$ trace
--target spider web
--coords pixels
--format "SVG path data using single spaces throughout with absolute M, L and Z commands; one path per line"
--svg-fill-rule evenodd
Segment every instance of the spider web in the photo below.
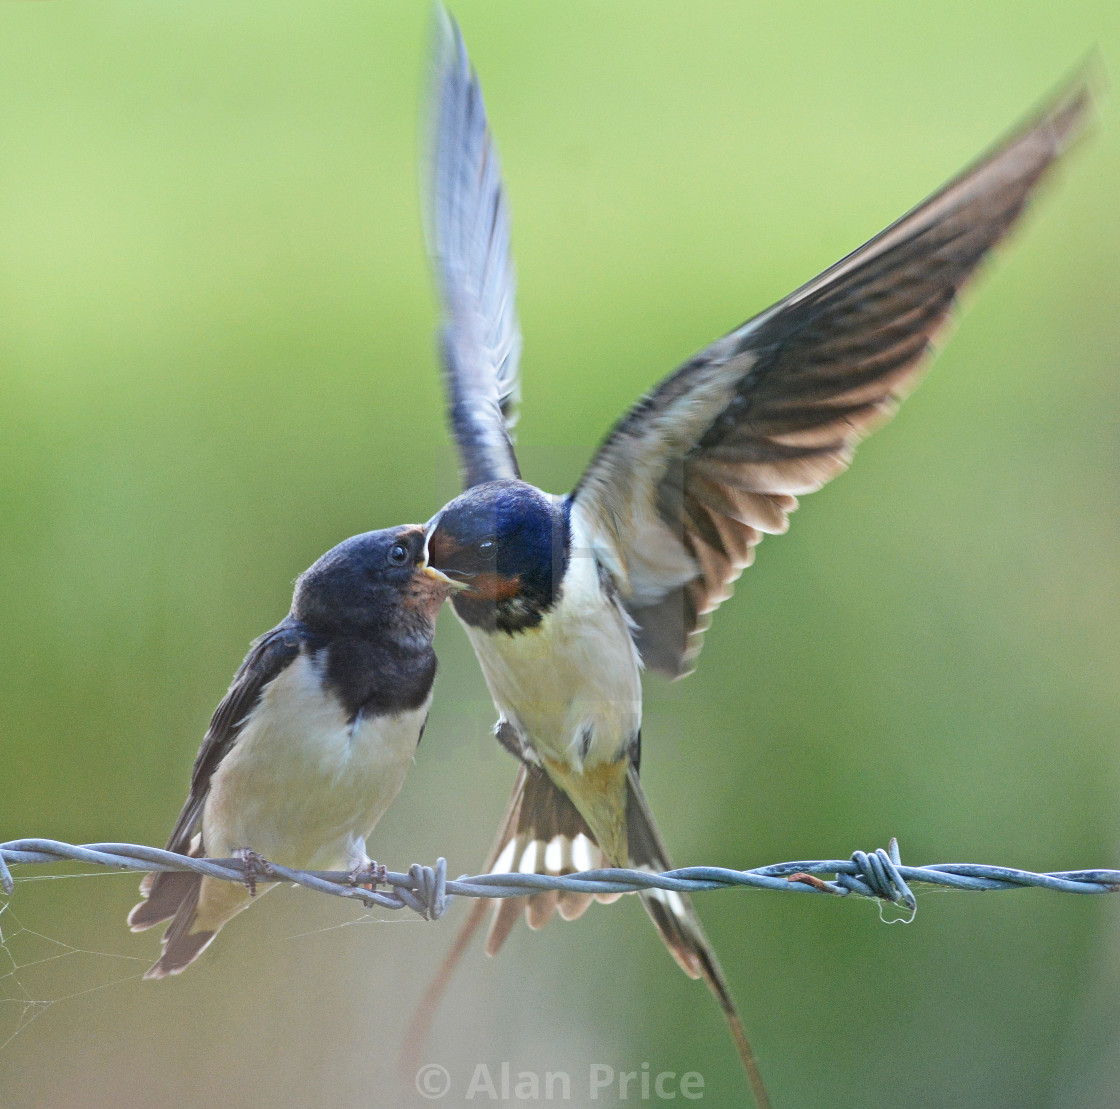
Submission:
M 57 886 L 38 906 L 30 896 L 37 883 L 79 879 L 122 879 L 135 882 L 138 874 L 110 871 L 40 875 L 15 877 L 16 892 L 7 900 L 0 892 L 0 1054 L 53 1006 L 107 990 L 122 983 L 140 979 L 152 961 L 152 952 L 133 955 L 94 949 L 58 937 L 57 926 L 52 926 L 50 934 L 27 925 L 48 912 L 55 921 L 72 920 L 76 932 L 80 927 L 72 906 L 58 905 Z M 415 923 L 423 924 L 419 917 L 393 914 L 385 917 L 368 911 L 351 920 L 345 920 L 286 936 L 288 942 L 312 942 L 316 936 L 359 925 Z M 21 905 L 19 915 L 12 906 L 15 901 Z M 130 936 L 126 928 L 122 927 L 120 936 Z
M 35 881 L 93 877 L 125 877 L 113 874 L 72 874 L 16 878 L 16 894 L 7 899 L 0 895 L 0 1052 L 5 1051 L 12 1042 L 54 1005 L 101 991 L 125 981 L 140 978 L 148 962 L 145 958 L 80 947 L 31 928 L 13 911 L 12 902 L 22 888 Z

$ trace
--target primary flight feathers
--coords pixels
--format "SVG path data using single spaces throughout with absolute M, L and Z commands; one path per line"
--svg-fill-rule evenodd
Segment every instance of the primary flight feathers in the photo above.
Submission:
M 432 98 L 436 108 L 432 139 L 428 221 L 429 241 L 444 310 L 441 340 L 452 426 L 461 450 L 467 485 L 520 476 L 510 436 L 517 417 L 521 339 L 515 304 L 515 276 L 511 258 L 508 213 L 497 154 L 491 141 L 479 86 L 472 76 L 461 33 L 442 8 L 436 10 L 441 32 L 434 67 Z
M 711 612 L 726 598 L 763 535 L 784 532 L 799 495 L 815 491 L 848 466 L 857 443 L 890 415 L 918 377 L 952 314 L 955 298 L 973 276 L 985 254 L 1009 232 L 1041 178 L 1083 128 L 1092 103 L 1088 79 L 1081 73 L 1023 125 L 911 212 L 813 280 L 701 351 L 644 397 L 616 424 L 572 492 L 573 512 L 584 518 L 637 626 L 636 641 L 646 666 L 676 677 L 691 669 Z M 438 220 L 435 245 L 445 306 L 445 363 L 453 427 L 468 484 L 519 476 L 508 433 L 519 347 L 506 206 L 479 93 L 455 28 L 455 65 L 444 70 L 442 88 L 452 105 L 441 104 L 436 179 Z M 505 336 L 485 347 L 474 336 Z
M 573 494 L 575 509 L 593 521 L 606 549 L 618 555 L 617 575 L 628 609 L 638 625 L 637 642 L 646 666 L 677 676 L 686 671 L 698 652 L 706 616 L 730 595 L 730 585 L 750 562 L 763 534 L 784 532 L 797 495 L 815 491 L 848 466 L 857 442 L 890 416 L 928 362 L 933 343 L 950 318 L 956 296 L 972 278 L 985 254 L 1011 229 L 1035 186 L 1083 125 L 1091 98 L 1080 77 L 1023 127 L 907 215 L 812 281 L 699 353 L 632 409 L 616 426 L 583 475 Z

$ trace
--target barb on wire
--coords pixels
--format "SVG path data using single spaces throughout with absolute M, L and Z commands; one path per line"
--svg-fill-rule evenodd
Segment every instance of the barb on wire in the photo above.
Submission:
M 744 871 L 715 867 L 689 867 L 658 874 L 625 869 L 606 868 L 560 876 L 518 873 L 490 874 L 447 880 L 445 859 L 439 858 L 434 868 L 413 863 L 406 874 L 369 866 L 360 873 L 295 870 L 268 862 L 268 875 L 316 891 L 358 900 L 368 907 L 392 909 L 409 908 L 427 919 L 439 919 L 453 896 L 499 898 L 522 896 L 546 890 L 594 893 L 626 893 L 655 888 L 685 893 L 733 887 L 873 898 L 917 910 L 911 882 L 969 891 L 993 891 L 1032 887 L 1067 893 L 1092 894 L 1120 892 L 1120 870 L 1096 869 L 1043 873 L 989 865 L 956 863 L 909 866 L 902 865 L 896 840 L 891 839 L 889 850 L 857 851 L 849 859 L 786 862 Z M 0 843 L 0 886 L 9 897 L 15 888 L 10 866 L 53 863 L 66 860 L 135 871 L 171 870 L 193 872 L 243 884 L 252 877 L 243 859 L 196 859 L 152 847 L 118 843 L 72 845 L 49 839 L 23 839 Z

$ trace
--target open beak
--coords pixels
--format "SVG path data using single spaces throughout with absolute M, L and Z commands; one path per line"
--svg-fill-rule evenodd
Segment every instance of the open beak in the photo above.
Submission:
M 437 568 L 430 565 L 429 560 L 428 543 L 438 523 L 441 514 L 437 514 L 428 524 L 425 534 L 424 547 L 419 569 L 425 575 L 455 590 L 463 590 L 469 588 L 469 582 L 457 580 Z
M 450 586 L 456 590 L 462 590 L 470 587 L 467 582 L 454 580 L 442 571 L 429 565 L 426 560 L 421 563 L 419 568 L 423 574 L 443 584 Z

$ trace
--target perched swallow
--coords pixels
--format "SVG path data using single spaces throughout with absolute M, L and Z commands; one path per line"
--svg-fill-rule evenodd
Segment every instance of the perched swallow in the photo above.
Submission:
M 355 870 L 369 865 L 365 841 L 401 787 L 427 720 L 437 662 L 432 645 L 436 615 L 451 588 L 438 574 L 423 569 L 425 532 L 418 524 L 353 536 L 325 554 L 297 580 L 290 616 L 254 643 L 212 719 L 194 766 L 189 796 L 168 843 L 169 850 L 196 857 L 250 856 L 298 869 Z M 251 903 L 249 887 L 188 873 L 161 872 L 147 876 L 140 887 L 145 899 L 132 909 L 127 922 L 137 932 L 169 919 L 161 956 L 145 977 L 158 978 L 182 972 L 209 944 L 222 926 Z
M 1038 114 L 925 202 L 830 269 L 697 354 L 645 397 L 614 427 L 570 495 L 552 496 L 522 481 L 510 436 L 518 392 L 519 334 L 505 195 L 478 84 L 457 29 L 446 20 L 437 76 L 431 193 L 431 244 L 443 306 L 442 350 L 450 416 L 467 488 L 428 524 L 427 563 L 461 585 L 451 600 L 478 657 L 499 715 L 496 738 L 521 761 L 514 794 L 488 867 L 492 870 L 560 874 L 601 863 L 660 871 L 671 867 L 639 782 L 643 666 L 679 678 L 692 668 L 711 612 L 727 597 L 763 535 L 784 533 L 798 496 L 818 489 L 847 466 L 857 442 L 892 413 L 897 401 L 915 384 L 959 294 L 986 255 L 1014 225 L 1033 191 L 1085 122 L 1091 100 L 1084 77 L 1064 88 Z M 750 1053 L 725 978 L 688 898 L 655 889 L 640 896 L 668 948 L 688 975 L 705 978 L 727 1016 L 748 1070 Z M 585 911 L 587 895 L 543 893 L 527 899 L 528 924 L 539 928 L 556 908 L 567 919 Z M 486 949 L 497 951 L 521 907 L 506 900 L 495 911 Z

